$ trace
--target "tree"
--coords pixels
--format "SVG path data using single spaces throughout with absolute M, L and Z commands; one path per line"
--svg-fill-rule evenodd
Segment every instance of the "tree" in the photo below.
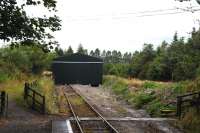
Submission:
M 79 44 L 77 51 L 77 53 L 82 54 L 87 54 L 87 51 L 83 48 L 82 44 Z
M 96 48 L 94 53 L 95 57 L 100 57 L 100 50 L 97 48 Z
M 190 0 L 174 0 L 177 1 L 181 2 L 188 1 L 192 1 Z M 196 0 L 197 3 L 200 4 L 200 0 Z
M 155 57 L 155 53 L 156 53 L 153 49 L 153 45 L 151 44 L 144 44 L 143 50 L 140 52 L 136 51 L 133 55 L 133 58 L 130 66 L 130 70 L 131 76 L 136 77 L 140 77 L 138 78 L 144 79 L 148 76 L 146 75 L 148 70 L 149 66 Z
M 94 58 L 95 54 L 93 50 L 92 49 L 90 52 L 90 56 L 93 56 Z
M 61 48 L 57 47 L 55 48 L 55 52 L 56 52 L 58 56 L 63 56 L 64 54 L 64 52 Z
M 112 52 L 112 63 L 119 63 L 119 60 L 118 51 L 114 50 Z
M 106 55 L 105 60 L 104 58 L 105 63 L 111 63 L 112 61 L 112 55 L 111 51 L 108 50 L 106 53 Z
M 127 52 L 125 53 L 124 54 L 122 58 L 124 59 L 122 59 L 123 63 L 128 63 L 129 64 L 130 63 L 132 58 L 132 54 Z
M 84 49 L 84 54 L 87 55 L 88 55 L 88 50 L 86 49 Z
M 56 11 L 56 0 L 26 0 L 22 1 L 14 0 L 1 0 L 0 5 L 0 40 L 6 41 L 8 42 L 12 42 L 12 46 L 14 46 L 20 44 L 16 42 L 36 42 L 35 45 L 37 45 L 41 46 L 45 49 L 53 48 L 52 44 L 57 44 L 57 42 L 53 40 L 54 37 L 48 31 L 54 32 L 55 31 L 60 30 L 61 26 L 60 21 L 60 19 L 54 14 Z M 32 17 L 28 15 L 25 9 L 29 7 L 29 6 L 33 6 L 37 7 L 42 6 L 48 9 L 50 13 L 55 15 L 49 16 L 45 15 L 42 17 Z M 20 43 L 23 44 L 34 44 L 32 43 Z
M 74 53 L 72 47 L 70 45 L 65 53 L 65 55 L 70 55 Z
M 40 48 L 34 45 L 30 46 L 20 46 L 14 49 L 8 48 L 10 47 L 0 48 L 0 64 L 1 68 L 0 73 L 3 74 L 3 73 L 9 76 L 10 77 L 19 76 L 25 73 L 25 74 L 30 73 L 40 73 L 44 70 L 46 69 L 46 70 L 50 68 L 53 58 L 57 57 L 56 56 L 56 54 L 52 52 L 46 53 Z
M 106 50 L 103 50 L 102 54 L 101 52 L 101 57 L 104 58 L 106 57 Z

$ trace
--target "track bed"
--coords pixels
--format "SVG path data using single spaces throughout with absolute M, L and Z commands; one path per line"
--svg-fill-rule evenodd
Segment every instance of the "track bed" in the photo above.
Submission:
M 75 120 L 72 123 L 72 127 L 74 132 L 85 133 L 118 133 L 117 129 L 116 129 L 100 114 L 94 107 L 89 104 L 85 98 L 78 93 L 70 86 L 65 86 L 62 90 L 68 104 L 68 106 L 72 115 Z M 100 118 L 100 120 L 98 121 L 83 121 L 79 119 L 81 117 L 89 117 Z

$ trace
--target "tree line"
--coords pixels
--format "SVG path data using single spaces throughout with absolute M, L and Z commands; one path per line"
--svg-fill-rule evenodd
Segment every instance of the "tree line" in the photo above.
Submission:
M 73 49 L 70 47 L 65 51 L 58 47 L 58 43 L 50 33 L 61 29 L 61 21 L 57 15 L 56 0 L 25 0 L 22 2 L 15 0 L 3 0 L 0 4 L 0 40 L 11 43 L 9 46 L 0 48 L 0 78 L 6 75 L 12 75 L 16 73 L 39 73 L 45 69 L 49 69 L 50 63 L 53 58 L 58 56 L 67 55 L 74 53 Z M 143 50 L 139 51 L 122 53 L 116 50 L 111 51 L 107 50 L 100 51 L 98 48 L 94 50 L 89 51 L 81 45 L 78 48 L 77 52 L 79 53 L 101 58 L 104 60 L 104 74 L 111 74 L 126 77 L 133 77 L 142 79 L 172 81 L 176 81 L 192 79 L 200 75 L 200 31 L 193 29 L 190 38 L 186 39 L 182 37 L 178 37 L 177 33 L 175 34 L 171 43 L 163 41 L 161 45 L 155 49 L 153 48 L 153 44 L 144 44 Z M 44 14 L 43 17 L 33 17 L 28 14 L 25 9 L 31 6 L 37 7 L 41 6 L 47 9 L 52 14 L 49 16 Z
M 80 44 L 76 52 L 79 53 L 101 58 L 104 60 L 104 74 L 111 74 L 126 77 L 132 77 L 136 78 L 152 80 L 173 81 L 177 81 L 191 79 L 196 78 L 200 73 L 200 31 L 194 28 L 191 33 L 191 37 L 185 39 L 182 37 L 178 37 L 177 33 L 174 34 L 172 42 L 168 43 L 164 41 L 156 48 L 153 47 L 153 44 L 144 44 L 142 51 L 136 51 L 132 53 L 126 51 L 123 55 L 120 51 L 115 50 L 111 51 L 107 50 L 100 51 L 98 48 L 94 50 L 89 51 L 86 49 Z M 56 50 L 59 56 L 68 55 L 74 53 L 74 52 L 70 45 L 66 51 L 61 49 Z
M 103 50 L 97 49 L 89 51 L 80 44 L 77 50 L 78 51 L 74 51 L 70 45 L 66 51 L 58 47 L 53 50 L 49 52 L 44 51 L 43 48 L 36 44 L 25 43 L 27 44 L 25 46 L 24 43 L 18 43 L 18 47 L 12 47 L 12 44 L 0 48 L 0 71 L 1 77 L 10 76 L 15 74 L 26 73 L 40 73 L 44 70 L 50 70 L 51 62 L 53 59 L 59 56 L 69 55 L 75 53 L 85 54 L 103 59 L 104 63 L 104 71 L 103 71 L 105 75 L 115 75 L 125 77 L 130 77 L 135 78 L 152 80 L 171 81 L 178 81 L 190 79 L 193 79 L 200 75 L 200 31 L 194 29 L 191 33 L 191 38 L 185 39 L 182 37 L 178 37 L 178 33 L 175 33 L 172 42 L 168 43 L 164 41 L 156 48 L 153 48 L 153 44 L 144 44 L 142 51 L 136 51 L 132 53 L 128 52 L 122 53 L 116 50 Z

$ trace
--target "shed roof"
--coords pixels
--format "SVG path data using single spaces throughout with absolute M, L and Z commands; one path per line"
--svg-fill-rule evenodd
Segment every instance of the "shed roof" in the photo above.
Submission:
M 73 54 L 68 56 L 62 56 L 54 59 L 53 62 L 54 63 L 103 63 L 103 60 L 99 58 L 94 57 L 82 54 L 75 53 L 77 54 Z

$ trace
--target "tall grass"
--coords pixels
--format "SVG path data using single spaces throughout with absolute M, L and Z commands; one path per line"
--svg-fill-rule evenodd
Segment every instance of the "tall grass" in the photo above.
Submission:
M 8 93 L 9 99 L 11 99 L 11 101 L 16 101 L 16 102 L 18 105 L 27 107 L 27 106 L 23 98 L 24 92 L 24 83 L 27 82 L 31 83 L 32 82 L 36 80 L 38 81 L 38 83 L 37 87 L 32 88 L 39 92 L 43 95 L 45 96 L 46 110 L 47 108 L 48 113 L 56 113 L 58 112 L 58 108 L 56 104 L 57 98 L 57 97 L 54 91 L 55 91 L 54 83 L 52 79 L 47 77 L 41 77 L 37 75 L 37 76 L 30 75 L 32 76 L 30 76 L 22 76 L 22 78 L 20 79 L 16 79 L 12 77 L 12 78 L 5 80 L 3 81 L 5 82 L 0 82 L 0 91 L 4 90 L 5 91 Z
M 58 113 L 58 111 L 57 100 L 58 100 L 55 92 L 55 88 L 53 80 L 49 77 L 42 77 L 38 79 L 37 80 L 37 84 L 38 84 L 36 88 L 35 89 L 43 95 L 45 96 L 45 100 L 46 108 L 48 112 L 48 113 L 53 114 Z
M 104 76 L 103 84 L 104 88 L 108 88 L 112 90 L 116 95 L 122 98 L 128 102 L 128 103 L 132 104 L 137 108 L 142 108 L 146 110 L 152 116 L 158 117 L 162 117 L 160 110 L 162 109 L 171 110 L 175 110 L 177 105 L 172 103 L 176 102 L 176 97 L 179 95 L 185 94 L 186 93 L 200 91 L 200 77 L 196 79 L 193 81 L 184 81 L 175 83 L 167 82 L 144 81 L 143 81 L 135 79 L 126 79 L 114 76 Z M 190 108 L 190 110 L 183 115 L 182 119 L 178 122 L 180 126 L 184 128 L 187 133 L 199 133 L 200 129 L 199 124 L 200 126 L 200 112 L 196 111 L 196 108 Z
M 13 77 L 9 77 L 5 80 L 2 82 L 0 82 L 0 91 L 6 91 L 6 92 L 8 95 L 10 100 L 12 101 L 16 101 L 17 104 L 25 106 L 25 103 L 23 99 L 24 89 L 24 84 L 26 81 L 30 81 L 36 78 L 35 76 L 30 76 L 28 77 L 22 74 L 21 73 L 21 78 L 14 78 L 14 75 Z
M 123 98 L 129 103 L 133 105 L 137 108 L 141 108 L 146 109 L 149 114 L 153 116 L 161 116 L 160 110 L 163 109 L 174 109 L 176 105 L 168 105 L 170 102 L 176 100 L 176 96 L 183 92 L 184 91 L 184 87 L 177 83 L 158 82 L 152 81 L 146 81 L 148 80 L 143 81 L 136 79 L 127 79 L 114 76 L 104 76 L 104 80 L 103 85 L 106 88 L 110 88 L 117 95 Z

